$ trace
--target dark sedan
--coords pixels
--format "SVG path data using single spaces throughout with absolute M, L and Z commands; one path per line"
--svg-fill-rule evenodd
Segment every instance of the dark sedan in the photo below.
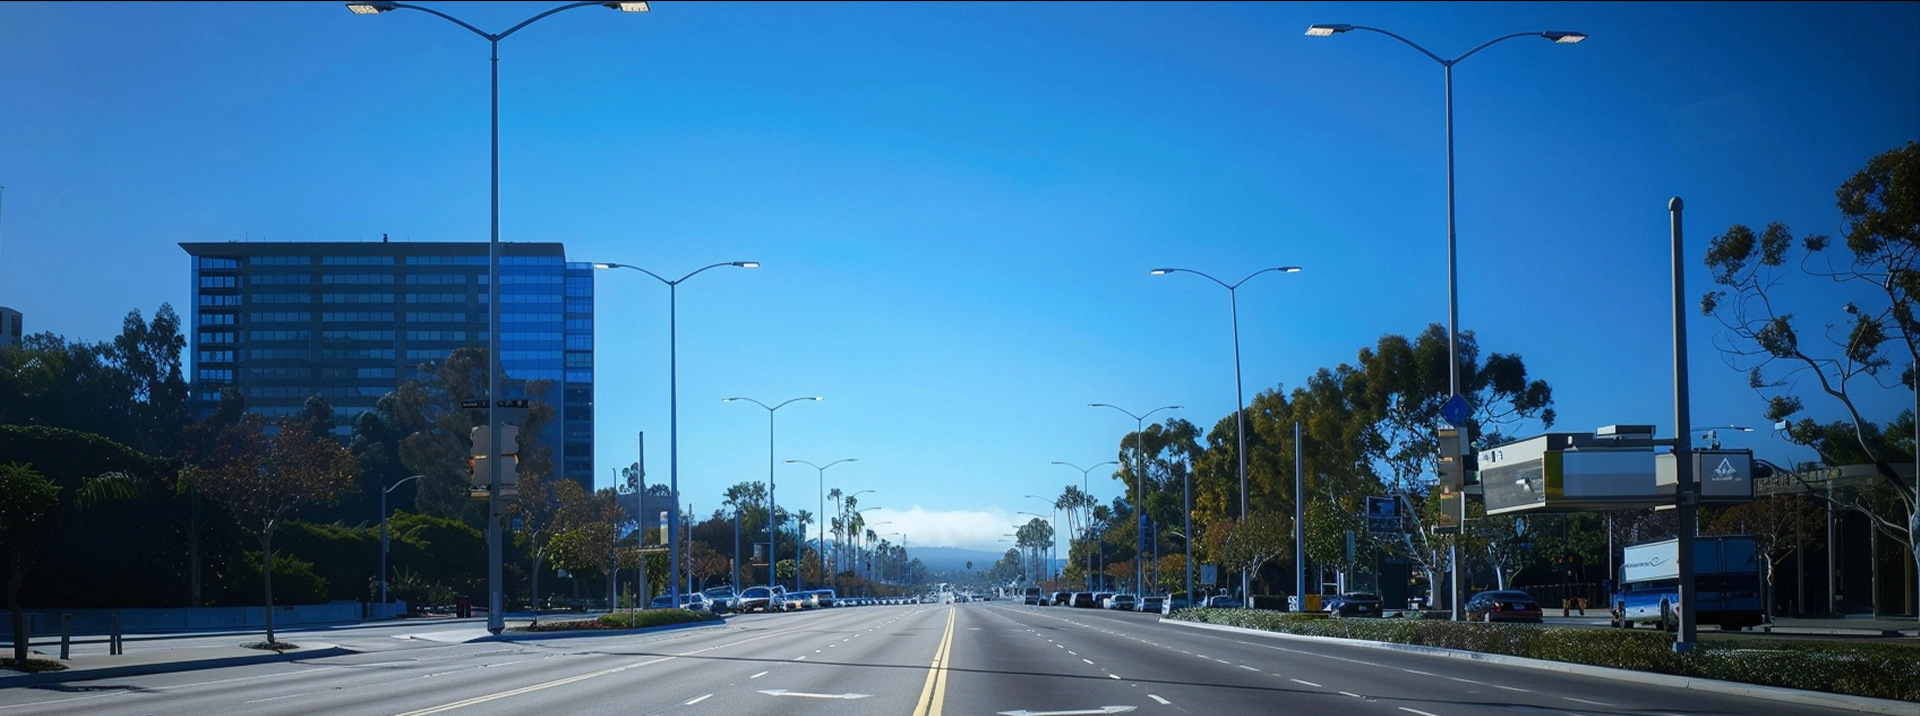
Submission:
M 1377 594 L 1355 592 L 1337 595 L 1326 601 L 1325 607 L 1329 615 L 1336 617 L 1381 617 L 1381 600 Z
M 1542 611 L 1538 603 L 1525 592 L 1516 590 L 1502 590 L 1476 593 L 1463 605 L 1468 621 L 1482 621 L 1486 622 L 1507 621 L 1538 623 L 1542 622 Z

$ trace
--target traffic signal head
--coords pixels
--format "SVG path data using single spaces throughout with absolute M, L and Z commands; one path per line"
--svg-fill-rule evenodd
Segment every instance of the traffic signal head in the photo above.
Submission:
M 1437 474 L 1439 485 L 1450 491 L 1459 491 L 1465 486 L 1464 443 L 1462 431 L 1452 427 L 1439 427 L 1436 433 L 1438 452 Z

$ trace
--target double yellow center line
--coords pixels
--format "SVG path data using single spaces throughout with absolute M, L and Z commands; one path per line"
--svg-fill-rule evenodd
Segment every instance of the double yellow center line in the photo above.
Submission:
M 946 689 L 956 613 L 954 608 L 950 606 L 948 618 L 942 639 L 936 651 L 919 700 L 912 716 L 941 716 Z

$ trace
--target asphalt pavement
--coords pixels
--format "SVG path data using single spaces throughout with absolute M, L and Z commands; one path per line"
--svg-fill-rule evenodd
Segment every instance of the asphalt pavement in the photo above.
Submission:
M 848 608 L 789 614 L 734 616 L 722 624 L 650 633 L 492 637 L 477 623 L 404 623 L 284 635 L 297 643 L 328 646 L 284 660 L 101 678 L 77 674 L 9 688 L 0 678 L 0 714 L 139 714 L 187 716 L 230 714 L 564 714 L 854 716 L 1069 716 L 1126 713 L 1160 716 L 1287 713 L 1373 716 L 1596 716 L 1819 715 L 1855 712 L 1748 697 L 1333 643 L 1296 641 L 1162 623 L 1157 615 L 991 603 Z M 183 638 L 179 649 L 231 649 L 236 636 Z

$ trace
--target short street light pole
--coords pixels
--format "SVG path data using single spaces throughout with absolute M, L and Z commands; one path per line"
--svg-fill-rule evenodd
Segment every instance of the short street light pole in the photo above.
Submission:
M 1230 299 L 1234 353 L 1236 397 L 1236 427 L 1238 470 L 1240 489 L 1240 523 L 1244 525 L 1248 511 L 1246 435 L 1245 407 L 1237 322 L 1237 288 L 1256 276 L 1266 272 L 1297 273 L 1302 269 L 1297 266 L 1283 266 L 1263 269 L 1253 272 L 1237 282 L 1229 284 L 1203 272 L 1188 269 L 1174 268 L 1153 269 L 1149 274 L 1156 276 L 1184 272 L 1201 276 L 1227 289 Z M 1250 571 L 1242 569 L 1241 599 L 1250 599 Z M 1186 507 L 1188 515 L 1186 525 L 1189 547 L 1186 557 L 1191 560 L 1191 504 Z M 1190 599 L 1192 592 L 1189 566 L 1188 593 Z
M 1129 411 L 1111 404 L 1095 403 L 1088 407 L 1106 407 L 1114 409 L 1136 419 L 1137 426 L 1135 435 L 1137 459 L 1135 494 L 1133 509 L 1135 513 L 1137 526 L 1136 563 L 1136 574 L 1135 595 L 1145 595 L 1145 563 L 1146 519 L 1144 508 L 1144 476 L 1147 464 L 1143 441 L 1144 419 L 1162 410 L 1180 409 L 1184 406 L 1172 405 L 1159 407 L 1138 416 Z
M 1452 73 L 1454 65 L 1490 46 L 1503 41 L 1523 37 L 1540 37 L 1558 44 L 1577 44 L 1588 37 L 1585 33 L 1562 31 L 1523 32 L 1498 37 L 1483 43 L 1455 58 L 1445 59 L 1404 37 L 1378 28 L 1345 24 L 1314 24 L 1306 32 L 1307 36 L 1326 37 L 1355 30 L 1374 32 L 1391 37 L 1413 48 L 1443 66 L 1445 73 L 1445 121 L 1447 152 L 1447 212 L 1449 383 L 1450 395 L 1460 395 L 1460 356 L 1458 347 L 1457 278 L 1457 250 L 1455 213 L 1453 88 Z M 1458 622 L 1462 617 L 1459 601 L 1462 591 L 1462 578 L 1459 568 L 1459 554 L 1457 543 L 1452 549 L 1451 562 L 1453 577 L 1449 602 L 1452 606 L 1452 619 Z M 1462 433 L 1462 443 L 1467 444 L 1471 437 Z
M 735 397 L 724 398 L 723 402 L 747 401 L 766 409 L 769 414 L 769 467 L 768 532 L 769 536 L 768 553 L 768 588 L 778 585 L 777 576 L 777 503 L 774 498 L 774 414 L 780 408 L 795 402 L 804 401 L 822 401 L 823 397 L 795 397 L 771 407 L 753 398 Z
M 669 287 L 670 303 L 670 484 L 671 502 L 669 520 L 669 528 L 670 580 L 669 594 L 673 604 L 680 604 L 680 588 L 679 577 L 681 573 L 680 534 L 681 517 L 677 484 L 677 288 L 679 284 L 709 269 L 725 266 L 748 268 L 758 268 L 760 263 L 749 261 L 715 263 L 693 271 L 678 279 L 670 280 L 641 267 L 616 263 L 593 263 L 596 269 L 626 268 L 642 272 Z
M 388 531 L 388 517 L 387 498 L 388 494 L 401 485 L 424 476 L 417 474 L 402 479 L 383 489 L 381 507 L 381 571 L 380 575 L 381 595 L 380 603 L 384 606 L 389 604 L 388 595 L 388 580 L 387 567 L 389 540 Z
M 488 353 L 488 426 L 490 435 L 501 435 L 501 425 L 498 404 L 502 397 L 500 387 L 503 362 L 500 358 L 500 321 L 499 154 L 499 132 L 498 43 L 528 25 L 562 11 L 589 6 L 601 6 L 625 12 L 647 12 L 650 8 L 647 2 L 576 2 L 546 10 L 500 33 L 488 33 L 445 13 L 423 6 L 379 0 L 357 0 L 344 5 L 355 15 L 376 15 L 398 9 L 410 9 L 429 13 L 458 25 L 489 41 L 491 69 L 491 233 L 489 248 Z M 499 459 L 489 459 L 488 495 L 489 593 L 488 630 L 495 635 L 504 631 L 504 596 L 502 582 L 502 543 Z
M 824 470 L 840 463 L 857 461 L 857 458 L 847 458 L 831 462 L 824 466 L 817 465 L 804 460 L 785 460 L 790 464 L 804 464 L 817 470 L 820 492 L 820 511 L 816 518 L 819 523 L 819 545 L 817 549 L 818 560 L 821 567 L 821 583 L 827 582 L 830 576 L 827 570 L 825 553 L 826 547 L 825 541 L 826 517 L 824 510 Z M 798 560 L 801 555 L 796 555 L 796 579 L 798 584 L 799 565 Z M 802 535 L 802 544 L 805 536 Z

